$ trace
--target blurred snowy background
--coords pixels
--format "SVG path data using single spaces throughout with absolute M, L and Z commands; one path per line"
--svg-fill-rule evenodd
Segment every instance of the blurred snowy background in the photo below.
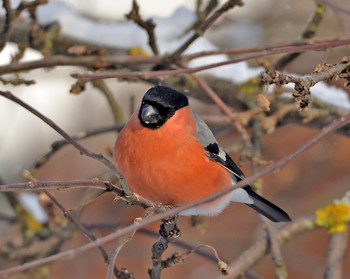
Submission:
M 350 144 L 347 138 L 334 134 L 277 174 L 269 175 L 264 181 L 267 196 L 282 206 L 294 217 L 314 211 L 319 206 L 344 193 L 349 184 L 350 174 L 348 165 L 350 152 Z M 244 5 L 226 13 L 201 37 L 186 50 L 185 54 L 225 48 L 246 48 L 295 41 L 315 8 L 314 1 L 270 0 L 261 1 L 247 0 Z M 146 32 L 124 17 L 132 8 L 132 1 L 93 0 L 49 0 L 48 4 L 37 7 L 37 17 L 40 24 L 45 25 L 59 23 L 61 37 L 110 49 L 112 55 L 127 54 L 130 49 L 137 47 L 151 54 Z M 86 129 L 114 123 L 106 101 L 97 89 L 89 85 L 81 95 L 69 94 L 70 87 L 75 81 L 69 74 L 84 71 L 81 67 L 65 66 L 48 69 L 39 69 L 19 74 L 22 78 L 35 80 L 37 84 L 29 86 L 2 85 L 1 90 L 8 90 L 50 118 L 71 135 Z M 29 168 L 40 155 L 47 151 L 53 141 L 61 138 L 56 132 L 19 106 L 0 97 L 0 179 L 3 184 L 24 181 L 22 171 Z M 180 221 L 184 238 L 187 242 L 212 244 L 227 258 L 231 260 L 249 246 L 249 241 L 257 238 L 256 219 L 252 213 L 238 205 L 233 205 L 219 217 L 207 220 L 206 234 L 198 236 L 197 229 L 191 227 L 186 219 Z M 139 0 L 140 12 L 143 18 L 152 18 L 157 26 L 155 30 L 160 54 L 172 53 L 193 33 L 186 32 L 196 20 L 196 1 L 171 1 Z M 105 172 L 104 166 L 80 155 L 72 147 L 65 147 L 52 158 L 40 171 L 37 178 L 41 180 L 62 180 L 98 177 Z M 291 278 L 320 278 L 323 270 L 327 235 L 320 233 L 312 238 L 325 243 L 316 247 L 306 238 L 301 239 L 286 248 L 284 255 Z M 263 160 L 277 160 L 300 145 L 318 131 L 290 124 L 263 139 Z M 88 222 L 131 221 L 141 210 L 113 203 L 111 196 L 99 199 L 85 210 L 81 220 Z M 54 264 L 49 278 L 100 278 L 105 276 L 106 266 L 95 250 L 80 257 L 85 268 L 65 268 L 74 265 L 74 261 Z M 121 265 L 127 266 L 143 279 L 150 264 L 150 248 L 155 239 L 136 234 L 134 240 L 120 254 Z M 113 80 L 106 80 L 117 101 L 123 106 L 126 121 L 144 93 L 151 85 L 145 82 L 132 83 Z M 336 63 L 350 52 L 347 46 L 330 51 L 308 52 L 288 66 L 286 71 L 300 75 L 311 73 L 319 62 Z M 260 73 L 263 69 L 254 63 L 242 62 L 201 72 L 239 85 Z M 215 267 L 199 257 L 165 272 L 166 278 L 212 278 L 216 273 Z M 329 8 L 316 34 L 320 37 L 349 37 L 350 18 Z M 336 81 L 331 86 L 321 83 L 313 88 L 312 94 L 322 100 L 332 100 L 335 106 L 350 110 L 349 95 Z M 82 141 L 84 145 L 99 153 L 103 144 L 113 145 L 116 134 L 112 133 Z M 19 39 L 7 44 L 0 54 L 0 65 L 7 65 L 17 51 Z M 63 199 L 67 208 L 73 208 L 82 192 L 77 190 L 56 192 L 57 196 Z M 188 66 L 192 67 L 227 60 L 227 55 L 217 55 L 193 60 Z M 205 104 L 193 99 L 194 106 L 200 113 L 221 114 L 215 105 Z M 266 259 L 255 268 L 258 273 L 268 278 L 273 276 L 273 264 Z M 241 139 L 235 131 L 218 133 L 219 140 L 227 146 Z M 21 62 L 38 60 L 44 57 L 39 51 L 27 48 Z M 78 237 L 64 247 L 77 246 L 86 240 Z M 29 14 L 23 13 L 18 25 L 25 25 L 29 20 Z M 25 206 L 34 196 L 25 196 L 20 199 Z M 12 229 L 5 226 L 2 230 L 3 236 Z M 11 7 L 17 7 L 21 1 L 11 1 Z M 0 15 L 4 19 L 5 12 L 2 8 Z M 350 272 L 350 266 L 348 262 L 345 269 Z M 249 174 L 249 165 L 243 168 Z M 346 1 L 337 1 L 345 5 L 349 6 Z M 241 218 L 245 213 L 250 219 Z M 247 239 L 247 231 L 253 232 Z M 232 154 L 237 160 L 239 154 Z M 10 78 L 14 75 L 3 75 Z

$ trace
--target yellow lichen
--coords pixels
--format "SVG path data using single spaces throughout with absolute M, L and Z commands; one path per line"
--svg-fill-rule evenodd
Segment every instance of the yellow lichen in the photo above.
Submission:
M 145 52 L 142 48 L 138 47 L 133 47 L 129 49 L 129 55 L 147 56 L 148 55 L 146 51 Z
M 316 225 L 328 228 L 329 234 L 345 231 L 346 224 L 349 220 L 350 216 L 350 205 L 346 203 L 342 202 L 338 202 L 334 204 L 330 204 L 323 208 L 316 210 Z

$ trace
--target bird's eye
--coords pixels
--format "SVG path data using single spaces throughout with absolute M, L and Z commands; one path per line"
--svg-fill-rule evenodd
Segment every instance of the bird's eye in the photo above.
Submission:
M 170 118 L 171 117 L 175 114 L 175 110 L 174 109 L 170 109 L 167 114 L 168 117 Z

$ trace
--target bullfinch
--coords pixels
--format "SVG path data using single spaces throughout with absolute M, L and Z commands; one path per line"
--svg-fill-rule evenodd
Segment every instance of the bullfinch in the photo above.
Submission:
M 130 187 L 138 194 L 154 202 L 160 202 L 165 205 L 177 206 L 200 199 L 238 182 L 244 178 L 244 174 L 225 151 L 221 148 L 208 126 L 191 108 L 187 97 L 174 89 L 162 86 L 154 86 L 146 92 L 142 100 L 141 106 L 135 111 L 117 138 L 114 148 L 114 160 L 118 168 L 125 177 Z M 183 211 L 180 215 L 215 215 L 219 213 L 231 202 L 240 202 L 248 205 L 274 222 L 287 221 L 291 220 L 286 212 L 259 195 L 249 185 L 242 188 L 238 188 L 214 201 Z

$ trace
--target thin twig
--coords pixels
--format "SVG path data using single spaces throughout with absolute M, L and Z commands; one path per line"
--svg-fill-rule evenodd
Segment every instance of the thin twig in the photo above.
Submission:
M 115 261 L 117 256 L 120 251 L 124 246 L 127 243 L 132 239 L 137 230 L 134 230 L 127 234 L 123 236 L 123 237 L 114 247 L 109 259 L 109 262 L 107 274 L 107 279 L 112 279 Z M 149 217 L 150 216 L 154 213 L 153 208 L 146 208 L 144 212 L 141 216 L 141 217 L 135 219 L 133 223 L 137 223 L 144 219 Z M 134 277 L 135 276 L 126 269 L 125 269 L 120 270 L 124 273 L 118 275 L 120 276 L 117 278 L 124 278 L 133 279 Z
M 97 239 L 95 235 L 88 230 L 74 218 L 68 212 L 58 200 L 47 190 L 42 190 L 62 212 L 66 218 L 76 226 L 89 240 L 93 242 Z M 97 248 L 100 253 L 104 259 L 105 263 L 109 264 L 109 260 L 108 255 L 104 248 L 101 246 L 97 246 Z M 113 264 L 113 270 L 116 274 L 119 270 Z
M 14 12 L 15 17 L 17 17 L 25 10 L 34 10 L 40 5 L 44 5 L 48 3 L 48 0 L 36 0 L 34 1 L 21 1 L 20 5 L 19 5 Z
M 58 140 L 52 143 L 50 149 L 34 162 L 30 169 L 33 174 L 35 175 L 35 174 L 38 170 L 40 168 L 59 150 L 67 144 L 70 143 L 65 140 L 64 139 L 62 140 Z M 124 124 L 114 124 L 112 125 L 104 126 L 90 129 L 78 132 L 77 134 L 72 136 L 73 139 L 78 140 L 84 139 L 87 138 L 104 133 L 115 131 L 120 131 L 124 126 Z
M 3 0 L 3 5 L 2 5 L 6 12 L 5 19 L 4 27 L 0 35 L 0 52 L 2 51 L 5 46 L 5 45 L 7 42 L 12 30 L 12 26 L 11 26 L 13 18 L 13 14 L 11 8 L 10 0 Z
M 155 55 L 158 55 L 159 51 L 157 45 L 154 30 L 156 26 L 153 21 L 152 19 L 145 21 L 142 19 L 139 13 L 139 6 L 136 1 L 137 0 L 133 0 L 133 5 L 132 9 L 129 14 L 126 15 L 127 18 L 134 21 L 137 24 L 147 32 L 148 36 L 148 41 L 150 46 L 152 50 Z
M 291 75 L 281 73 L 277 71 L 271 70 L 261 73 L 261 80 L 267 84 L 275 84 L 279 86 L 284 85 L 290 83 L 295 83 L 294 88 L 296 92 L 292 95 L 299 104 L 299 111 L 301 111 L 308 106 L 311 100 L 311 95 L 310 88 L 320 81 L 329 80 L 333 78 L 343 78 L 347 81 L 349 78 L 348 74 L 341 74 L 344 72 L 350 67 L 350 57 L 343 57 L 341 62 L 332 66 L 330 65 L 318 65 L 319 69 L 316 70 L 312 75 L 303 77 L 298 77 Z
M 173 208 L 165 212 L 154 215 L 139 223 L 128 226 L 99 239 L 92 243 L 89 243 L 74 249 L 68 250 L 52 256 L 21 265 L 10 268 L 0 271 L 0 276 L 15 274 L 38 266 L 44 265 L 49 263 L 69 256 L 72 257 L 94 248 L 98 246 L 113 240 L 128 233 L 158 221 L 163 218 L 175 215 L 182 211 L 216 199 L 221 196 L 227 194 L 233 190 L 251 183 L 271 172 L 282 167 L 325 137 L 350 121 L 350 113 L 335 121 L 325 127 L 315 136 L 298 148 L 289 154 L 273 164 L 265 168 L 251 176 L 247 177 L 236 184 L 222 190 L 209 196 L 182 206 Z M 314 220 L 306 219 L 304 218 L 299 221 L 295 221 L 290 224 L 285 226 L 283 229 L 289 228 L 293 230 L 295 225 L 298 229 L 301 222 L 310 230 Z M 267 248 L 262 247 L 263 251 Z M 268 245 L 259 243 L 259 245 Z M 302 231 L 306 231 L 304 227 Z
M 108 270 L 106 279 L 112 279 L 114 273 L 115 274 L 116 274 L 115 271 L 116 268 L 114 264 L 115 264 L 115 261 L 118 254 L 124 245 L 131 240 L 136 231 L 134 231 L 124 236 L 121 241 L 119 241 L 115 247 L 114 247 L 109 259 Z M 132 274 L 127 271 L 128 277 L 126 277 L 130 279 L 134 278 Z M 125 275 L 125 269 L 124 269 L 122 271 Z M 120 277 L 119 275 L 118 279 Z
M 218 9 L 211 14 L 199 27 L 191 37 L 172 54 L 169 58 L 170 61 L 173 61 L 179 58 L 180 55 L 197 39 L 204 34 L 204 33 L 221 15 L 236 6 L 241 6 L 244 4 L 239 0 L 228 0 Z
M 325 270 L 324 277 L 326 279 L 340 279 L 344 278 L 343 276 L 342 267 L 344 259 L 346 254 L 347 247 L 347 236 L 348 234 L 347 229 L 344 232 L 340 232 L 332 234 L 330 236 L 328 247 L 327 257 Z
M 177 215 L 171 217 L 166 219 L 162 219 L 162 223 L 160 227 L 159 234 L 160 236 L 158 240 L 152 247 L 152 268 L 147 271 L 151 279 L 160 279 L 162 270 L 164 268 L 162 258 L 163 254 L 168 247 L 168 242 L 172 242 L 180 236 L 181 232 L 176 223 Z
M 54 55 L 56 56 L 46 57 L 42 59 L 26 62 L 7 64 L 9 65 L 0 66 L 0 75 L 15 72 L 32 70 L 34 69 L 58 66 L 83 66 L 95 68 L 107 68 L 116 65 L 122 65 L 122 66 L 146 64 L 150 63 L 155 64 L 162 63 L 162 56 L 137 56 L 133 55 L 117 56 L 89 56 L 87 55 L 75 57 L 62 55 Z M 300 45 L 303 43 L 283 43 L 264 47 L 241 49 L 231 49 L 199 52 L 183 56 L 182 61 L 185 62 L 199 57 L 220 54 L 231 54 L 254 53 L 267 53 L 274 49 L 285 49 L 289 52 L 295 52 L 287 49 L 298 47 L 309 46 L 315 46 L 316 38 L 309 41 L 306 41 L 305 45 Z M 324 45 L 320 48 L 331 48 L 335 42 L 340 42 L 340 45 L 349 44 L 348 40 L 335 40 L 333 39 L 329 42 L 324 43 L 324 39 L 323 38 L 319 44 Z M 298 48 L 295 51 L 303 51 Z M 320 49 L 318 45 L 316 49 Z M 284 53 L 285 51 L 280 52 Z
M 264 227 L 267 233 L 267 237 L 269 245 L 269 250 L 270 250 L 275 267 L 275 274 L 278 279 L 287 279 L 287 273 L 282 255 L 279 244 L 275 227 L 272 224 L 265 216 L 259 215 L 264 225 Z M 252 169 L 254 173 L 260 170 L 261 166 L 260 164 L 261 160 L 261 140 L 263 136 L 263 129 L 261 123 L 261 117 L 259 117 L 254 120 L 253 127 L 253 135 L 252 139 L 253 143 L 252 150 Z M 259 180 L 259 184 L 258 182 L 254 183 L 260 185 L 254 189 L 259 193 L 262 189 L 263 185 L 261 180 Z
M 284 260 L 283 259 L 281 251 L 276 228 L 273 226 L 271 222 L 264 217 L 261 217 L 265 220 L 264 224 L 266 227 L 267 234 L 268 238 L 269 246 L 274 264 L 275 266 L 275 273 L 277 278 L 280 279 L 286 279 L 287 277 L 287 272 Z
M 219 107 L 231 121 L 234 120 L 234 116 L 231 110 L 224 102 L 215 92 L 205 81 L 205 80 L 200 77 L 197 75 L 191 74 L 192 77 L 198 84 L 209 96 Z
M 247 131 L 240 122 L 238 117 L 235 117 L 239 114 L 233 114 L 229 107 L 225 104 L 222 100 L 215 92 L 205 81 L 205 80 L 200 77 L 197 75 L 192 74 L 191 76 L 193 77 L 198 84 L 210 97 L 220 108 L 230 120 L 232 122 L 236 129 L 241 135 L 245 148 L 244 150 L 246 151 L 251 149 L 252 145 L 249 135 Z
M 21 100 L 8 91 L 0 91 L 0 95 L 18 104 L 39 118 L 46 123 L 67 140 L 71 144 L 83 154 L 94 159 L 99 161 L 105 165 L 114 172 L 114 173 L 118 178 L 122 186 L 126 196 L 132 197 L 133 193 L 131 189 L 128 185 L 125 179 L 116 167 L 115 164 L 110 161 L 101 154 L 95 153 L 81 145 L 50 119 L 45 116 L 38 111 Z
M 46 57 L 42 59 L 27 62 L 15 63 L 7 64 L 9 65 L 0 66 L 0 75 L 13 72 L 26 71 L 41 68 L 45 68 L 57 66 L 83 66 L 95 68 L 108 68 L 117 65 L 125 66 L 130 65 L 138 65 L 146 63 L 161 63 L 161 56 L 138 56 L 134 55 L 118 56 L 80 56 L 76 57 L 61 55 L 56 55 L 51 57 Z
M 192 68 L 169 70 L 156 71 L 132 72 L 110 72 L 88 73 L 74 73 L 70 75 L 74 78 L 81 79 L 85 80 L 115 78 L 127 78 L 138 77 L 144 79 L 155 77 L 168 76 L 180 74 L 186 74 L 194 73 L 202 71 L 209 69 L 236 63 L 252 59 L 273 55 L 284 53 L 307 51 L 308 50 L 316 50 L 328 48 L 332 48 L 346 45 L 350 44 L 350 39 L 349 39 L 332 42 L 315 44 L 313 45 L 309 45 L 297 46 L 281 48 L 274 49 L 267 51 L 263 51 L 242 56 L 231 59 L 225 61 Z
M 176 239 L 173 243 L 175 246 L 188 250 L 194 250 L 194 253 L 204 258 L 213 262 L 217 261 L 216 257 L 211 253 L 208 253 L 207 250 L 197 249 L 195 249 L 196 246 L 180 239 Z M 117 223 L 83 223 L 84 227 L 85 227 L 90 230 L 97 229 L 114 229 L 119 228 L 122 226 L 127 225 L 123 223 L 115 222 Z M 140 228 L 142 229 L 138 229 L 136 233 L 142 234 L 153 238 L 158 238 L 159 236 L 159 232 L 146 228 Z M 228 260 L 222 259 L 226 262 Z
M 97 189 L 106 190 L 106 186 L 104 182 L 97 179 L 90 179 L 88 180 L 84 180 L 62 181 L 32 181 L 25 183 L 10 184 L 0 185 L 0 192 L 4 192 L 23 191 L 25 190 L 32 191 L 48 189 L 58 189 L 81 188 L 93 188 Z M 122 194 L 122 190 L 120 190 L 120 194 Z
M 92 81 L 92 85 L 100 90 L 106 99 L 112 112 L 113 117 L 115 123 L 121 123 L 125 121 L 124 116 L 122 108 L 118 103 L 113 94 L 107 85 L 104 80 L 98 79 Z
M 325 12 L 325 5 L 317 3 L 317 0 L 316 3 L 316 8 L 314 14 L 311 16 L 302 33 L 296 42 L 300 41 L 300 42 L 306 39 L 310 39 L 315 36 L 315 35 L 317 28 L 320 24 L 324 16 Z M 288 65 L 286 64 L 288 64 L 297 58 L 301 53 L 302 52 L 294 52 L 296 53 L 291 53 L 286 55 L 282 57 L 274 63 L 274 68 L 278 70 L 282 69 Z
M 93 188 L 108 191 L 113 191 L 117 196 L 131 204 L 138 205 L 144 208 L 153 207 L 157 208 L 158 211 L 162 211 L 162 207 L 160 205 L 156 204 L 151 201 L 147 200 L 142 197 L 138 195 L 137 198 L 131 198 L 125 195 L 124 191 L 122 189 L 111 183 L 106 181 L 102 181 L 97 178 L 92 179 L 84 180 L 60 181 L 37 181 L 25 183 L 10 184 L 0 185 L 0 192 L 26 191 L 34 191 L 46 189 L 59 189 L 82 188 Z
M 14 216 L 10 216 L 6 214 L 0 213 L 0 220 L 3 221 L 10 223 L 10 224 L 15 223 L 18 221 L 16 217 Z
M 197 21 L 193 23 L 191 27 L 184 31 L 185 35 L 187 33 L 191 30 L 196 30 L 203 22 L 208 16 L 217 6 L 219 1 L 217 0 L 212 0 L 208 1 L 207 5 L 202 9 L 201 8 L 202 4 L 204 4 L 201 0 L 197 0 L 196 3 L 196 9 Z
M 268 252 L 268 239 L 266 235 L 265 237 L 256 242 L 229 265 L 229 272 L 228 276 L 219 278 L 232 279 L 244 274 L 245 270 L 249 269 L 251 267 Z M 302 233 L 310 231 L 319 228 L 315 224 L 315 215 L 310 215 L 312 216 L 298 218 L 292 222 L 285 225 L 277 230 L 277 236 L 279 240 L 279 245 L 282 245 L 289 240 Z
M 44 189 L 42 190 L 53 203 L 60 209 L 64 216 L 80 230 L 90 241 L 95 241 L 96 239 L 95 235 L 84 227 L 83 225 L 74 218 L 72 216 L 64 207 L 48 190 Z M 109 260 L 108 255 L 104 248 L 101 246 L 96 247 L 104 259 L 105 263 L 109 264 Z M 38 182 L 38 180 L 28 171 L 24 171 L 24 176 L 32 182 Z M 113 263 L 113 270 L 116 275 L 119 271 L 117 267 L 116 268 Z
M 211 250 L 217 264 L 218 268 L 222 275 L 227 275 L 228 273 L 228 266 L 219 256 L 215 248 L 209 245 L 205 244 L 200 244 L 198 245 L 197 245 L 192 249 L 184 253 L 182 253 L 182 258 L 186 257 L 201 248 L 206 248 L 210 250 Z
M 337 2 L 329 0 L 319 0 L 317 1 L 323 3 L 331 8 L 336 11 L 350 15 L 350 10 L 349 6 L 344 5 L 339 2 Z
M 292 47 L 308 45 L 314 45 L 317 43 L 323 43 L 339 41 L 339 38 L 314 38 L 310 39 L 292 42 L 278 43 L 273 45 L 269 45 L 260 47 L 246 48 L 221 49 L 208 51 L 203 51 L 190 54 L 183 55 L 181 61 L 184 63 L 197 58 L 202 57 L 214 55 L 225 54 L 229 55 L 250 53 L 263 52 L 269 51 L 273 49 Z

